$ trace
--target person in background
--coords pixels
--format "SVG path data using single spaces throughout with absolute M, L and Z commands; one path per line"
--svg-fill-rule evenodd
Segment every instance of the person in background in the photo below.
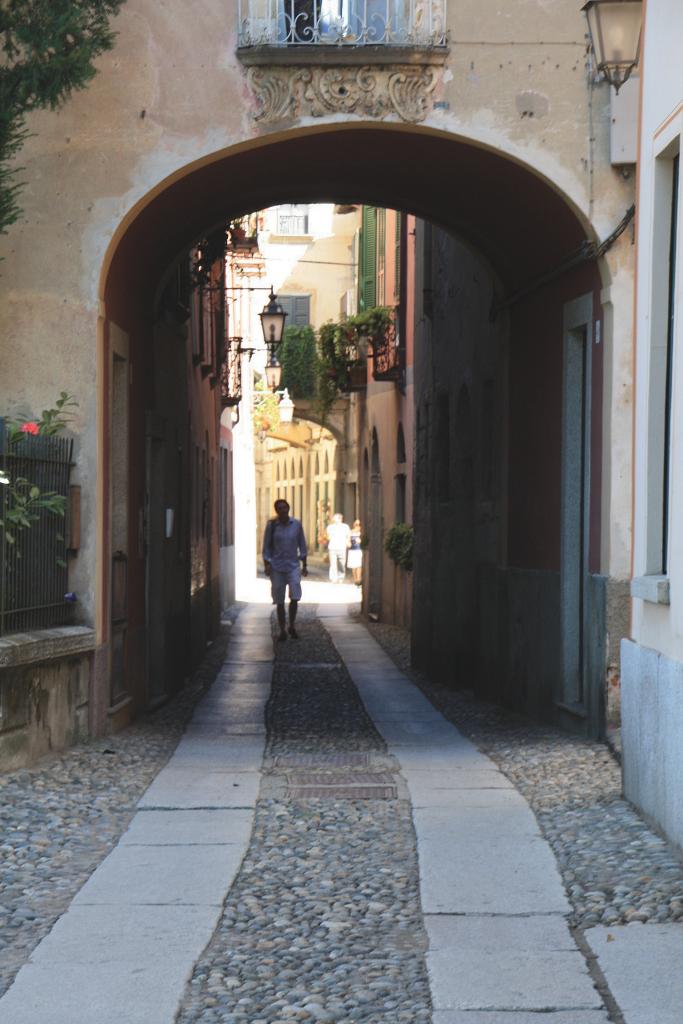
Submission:
M 350 546 L 347 558 L 347 567 L 352 571 L 353 581 L 358 588 L 362 585 L 362 564 L 363 554 L 361 545 L 362 537 L 361 521 L 357 519 L 353 523 L 350 534 Z
M 289 515 L 290 506 L 285 499 L 277 499 L 274 504 L 276 517 L 268 522 L 264 534 L 262 553 L 265 572 L 270 578 L 272 599 L 277 608 L 277 617 L 280 630 L 278 640 L 284 642 L 287 638 L 285 607 L 286 591 L 289 587 L 289 636 L 293 639 L 298 639 L 298 634 L 295 627 L 298 605 L 301 598 L 301 576 L 307 577 L 307 547 L 302 525 L 299 520 Z
M 350 529 L 343 521 L 342 513 L 334 513 L 332 521 L 327 528 L 328 551 L 329 561 L 329 577 L 331 582 L 340 583 L 345 581 L 347 551 L 350 546 Z

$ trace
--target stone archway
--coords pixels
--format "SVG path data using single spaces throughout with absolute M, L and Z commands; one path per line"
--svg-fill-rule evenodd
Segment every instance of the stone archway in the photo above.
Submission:
M 576 260 L 582 261 L 591 243 L 585 220 L 568 199 L 535 171 L 505 156 L 464 139 L 422 128 L 390 125 L 355 125 L 318 128 L 283 134 L 216 154 L 161 183 L 129 216 L 112 242 L 101 279 L 107 352 L 109 322 L 119 325 L 129 337 L 134 376 L 139 381 L 138 410 L 155 388 L 146 353 L 150 312 L 179 257 L 202 232 L 238 214 L 275 203 L 323 200 L 377 203 L 416 213 L 460 239 L 493 269 L 494 288 L 488 315 L 499 317 L 511 298 L 525 294 L 545 277 L 570 273 Z M 370 610 L 377 610 L 381 603 L 382 522 L 380 503 L 372 501 Z M 345 428 L 345 411 L 333 409 L 329 427 L 341 436 Z M 435 295 L 446 298 L 451 284 L 440 276 L 424 288 L 426 293 L 433 285 Z M 406 161 L 404 151 L 409 143 L 419 142 L 422 160 Z M 373 465 L 370 488 L 379 490 L 380 473 Z M 318 502 L 324 499 L 324 481 L 318 479 Z M 132 573 L 131 587 L 142 586 Z

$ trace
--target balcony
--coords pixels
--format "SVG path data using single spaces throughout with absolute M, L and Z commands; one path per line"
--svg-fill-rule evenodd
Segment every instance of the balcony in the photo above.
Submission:
M 447 51 L 446 15 L 447 0 L 238 0 L 238 55 L 245 64 L 301 63 L 440 63 Z

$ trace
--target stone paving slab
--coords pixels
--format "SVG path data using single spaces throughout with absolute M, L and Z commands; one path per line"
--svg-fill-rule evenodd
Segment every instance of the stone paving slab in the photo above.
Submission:
M 183 767 L 190 768 L 196 767 L 210 771 L 230 770 L 239 771 L 259 770 L 262 764 L 264 740 L 248 736 L 214 736 L 206 729 L 200 732 L 187 735 L 180 741 L 172 758 L 172 764 L 175 769 Z
M 261 724 L 264 719 L 264 709 L 262 701 L 250 702 L 243 701 L 228 701 L 218 704 L 207 704 L 194 714 L 189 724 L 194 727 L 198 725 L 207 726 L 220 724 L 224 726 L 254 723 Z
M 206 734 L 227 737 L 248 737 L 265 736 L 266 730 L 265 724 L 254 722 L 233 723 L 227 720 L 222 723 L 213 721 L 197 723 L 193 722 L 186 728 L 186 734 L 191 736 L 198 732 L 200 724 Z
M 250 667 L 255 663 L 267 663 L 272 669 L 273 657 L 272 643 L 269 640 L 267 646 L 264 644 L 231 643 L 229 652 L 225 664 L 228 666 L 235 664 L 244 664 Z
M 130 906 L 137 904 L 202 905 L 220 906 L 231 880 L 238 870 L 244 853 L 244 844 L 229 845 L 208 845 L 146 846 L 119 845 L 107 857 L 75 897 L 72 906 L 91 904 L 125 905 Z
M 208 707 L 226 700 L 245 700 L 249 702 L 261 701 L 264 706 L 270 692 L 270 683 L 253 682 L 249 683 L 240 682 L 227 676 L 212 686 L 202 701 L 202 704 L 206 700 Z
M 584 958 L 576 947 L 562 917 L 426 917 L 425 922 L 430 941 L 427 959 L 434 1009 L 529 1011 L 573 1008 L 577 1010 L 601 1009 L 602 1002 L 592 983 Z
M 585 934 L 611 990 L 628 1024 L 680 1024 L 683 1019 L 683 927 L 680 923 L 650 924 L 633 923 L 619 926 L 590 928 Z
M 148 845 L 247 844 L 254 816 L 251 810 L 231 809 L 233 810 L 214 809 L 210 810 L 151 810 L 136 814 L 120 841 L 121 845 Z
M 398 721 L 384 720 L 382 726 L 382 734 L 387 743 L 394 746 L 413 745 L 422 741 L 428 749 L 434 744 L 438 745 L 446 743 L 452 739 L 455 745 L 461 739 L 460 734 L 440 715 L 438 719 L 429 721 L 413 720 Z
M 32 954 L 31 963 L 43 966 L 50 964 L 78 964 L 143 963 L 158 961 L 181 954 L 188 949 L 200 950 L 209 938 L 217 917 L 216 908 L 211 906 L 129 905 L 118 904 L 105 907 L 92 905 L 72 905 L 67 913 L 61 917 Z
M 436 806 L 442 801 L 449 799 L 449 795 L 455 791 L 463 790 L 514 789 L 510 781 L 500 772 L 494 768 L 488 769 L 455 770 L 448 773 L 429 770 L 410 770 L 403 768 L 402 773 L 408 785 L 414 808 Z
M 558 1012 L 551 1010 L 547 1012 L 535 1012 L 481 1011 L 444 1010 L 434 1012 L 432 1018 L 432 1024 L 609 1024 L 609 1018 L 605 1011 L 598 1010 Z
M 258 795 L 261 774 L 256 771 L 217 771 L 199 767 L 195 770 L 175 769 L 172 761 L 155 779 L 137 804 L 140 809 L 155 808 L 169 809 L 216 808 L 241 808 L 254 806 Z
M 223 683 L 239 683 L 243 685 L 264 688 L 269 688 L 272 674 L 272 665 L 266 662 L 251 664 L 240 663 L 224 663 L 224 667 L 218 675 L 216 683 L 209 692 L 214 694 Z
M 125 1024 L 170 1024 L 174 1019 L 179 999 L 190 968 L 187 958 L 195 956 L 189 947 L 176 957 L 170 955 L 158 960 L 145 959 L 141 962 L 98 964 L 95 970 L 91 964 L 28 964 L 21 969 L 14 983 L 3 998 L 0 1008 L 3 1024 Z M 121 1007 L 125 1007 L 125 1017 L 122 1017 Z
M 481 833 L 481 827 L 484 820 L 490 820 L 491 815 L 500 814 L 506 817 L 511 808 L 517 808 L 522 812 L 527 809 L 520 794 L 510 786 L 496 786 L 492 784 L 494 780 L 482 782 L 480 786 L 467 785 L 467 778 L 460 787 L 437 784 L 430 786 L 415 780 L 416 773 L 411 773 L 407 779 L 408 787 L 414 811 L 423 810 L 427 813 L 432 809 L 436 815 L 435 820 L 437 827 L 443 815 L 448 816 L 458 826 L 478 837 Z M 481 776 L 489 773 L 477 772 L 477 776 Z
M 447 742 L 419 743 L 389 746 L 390 752 L 400 759 L 402 769 L 413 770 L 428 770 L 446 772 L 477 769 L 490 770 L 494 767 L 492 762 L 464 738 L 458 738 Z
M 417 811 L 415 815 L 420 865 L 422 904 L 425 913 L 466 914 L 494 913 L 498 914 L 569 913 L 570 907 L 563 889 L 555 860 L 545 840 L 537 837 L 519 840 L 509 839 L 502 830 L 498 835 L 481 833 L 469 843 L 462 839 L 455 843 L 435 834 L 431 841 L 426 841 L 421 834 Z
M 482 792 L 462 790 L 456 791 L 457 809 L 450 807 L 446 809 L 437 807 L 416 809 L 414 815 L 417 826 L 426 843 L 438 839 L 453 845 L 477 843 L 497 837 L 506 841 L 516 841 L 535 840 L 541 836 L 537 821 L 523 797 L 515 789 L 501 789 Z

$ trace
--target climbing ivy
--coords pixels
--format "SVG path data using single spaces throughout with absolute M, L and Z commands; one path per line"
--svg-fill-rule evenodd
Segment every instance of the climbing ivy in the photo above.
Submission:
M 286 328 L 278 356 L 282 366 L 282 386 L 288 389 L 290 396 L 294 399 L 309 399 L 315 396 L 316 390 L 318 355 L 315 332 L 312 326 L 291 326 Z

